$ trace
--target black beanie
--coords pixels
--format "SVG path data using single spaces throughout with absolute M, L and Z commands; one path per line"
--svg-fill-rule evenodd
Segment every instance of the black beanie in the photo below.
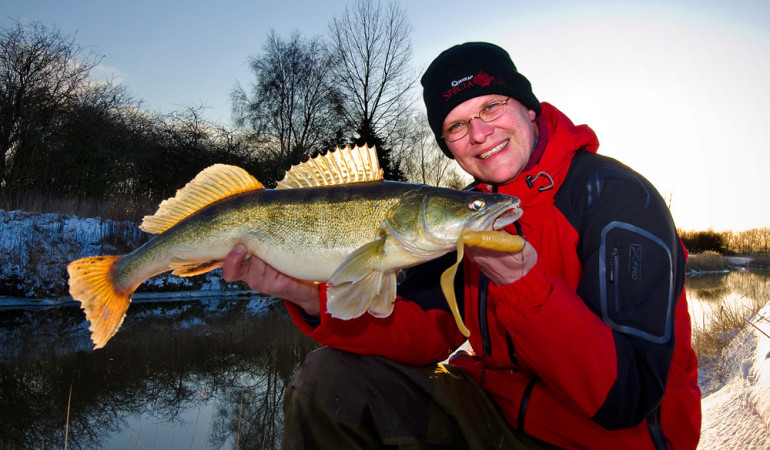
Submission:
M 491 94 L 499 94 L 512 97 L 526 107 L 540 115 L 541 111 L 540 103 L 532 92 L 530 82 L 518 72 L 508 53 L 497 45 L 481 42 L 469 42 L 446 49 L 432 62 L 421 79 L 424 101 L 427 109 L 428 121 L 440 147 L 447 156 L 452 157 L 442 136 L 443 121 L 452 109 L 466 100 L 479 96 Z

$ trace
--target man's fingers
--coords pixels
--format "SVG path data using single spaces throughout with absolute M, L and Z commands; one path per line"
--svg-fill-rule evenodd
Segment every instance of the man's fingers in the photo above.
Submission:
M 239 244 L 228 253 L 223 262 L 222 275 L 226 281 L 235 281 L 240 280 L 243 276 L 246 268 L 242 264 L 246 256 L 246 248 L 242 245 Z

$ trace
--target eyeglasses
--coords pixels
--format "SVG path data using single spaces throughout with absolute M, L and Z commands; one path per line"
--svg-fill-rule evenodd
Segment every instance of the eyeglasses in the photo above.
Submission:
M 463 138 L 469 133 L 469 125 L 472 120 L 477 118 L 486 123 L 492 122 L 500 117 L 504 114 L 506 104 L 510 98 L 510 97 L 502 101 L 497 101 L 489 103 L 479 111 L 478 115 L 470 117 L 466 122 L 456 122 L 443 132 L 442 138 L 449 142 L 453 142 Z

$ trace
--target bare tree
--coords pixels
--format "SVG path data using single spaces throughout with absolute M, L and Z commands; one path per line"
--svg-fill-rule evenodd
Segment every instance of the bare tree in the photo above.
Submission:
M 0 187 L 5 187 L 27 158 L 51 136 L 57 122 L 71 105 L 85 97 L 92 86 L 89 82 L 89 73 L 101 59 L 74 44 L 74 38 L 65 36 L 56 30 L 51 30 L 36 22 L 26 26 L 18 21 L 14 25 L 0 29 L 0 152 Z
M 461 189 L 467 184 L 463 178 L 457 171 L 457 167 L 455 162 L 443 154 L 437 144 L 424 112 L 413 115 L 410 119 L 404 118 L 405 124 L 401 127 L 405 133 L 403 137 L 397 140 L 403 147 L 393 148 L 394 152 L 400 155 L 403 170 L 408 182 L 427 184 Z
M 282 169 L 310 155 L 324 150 L 330 137 L 341 130 L 340 119 L 339 96 L 329 82 L 330 66 L 329 56 L 322 41 L 317 39 L 305 40 L 295 31 L 287 41 L 280 38 L 275 32 L 271 31 L 264 46 L 262 55 L 252 58 L 250 64 L 255 77 L 249 95 L 239 85 L 232 93 L 234 117 L 237 124 L 250 129 L 252 143 L 270 151 Z
M 166 133 L 176 146 L 189 149 L 191 154 L 199 153 L 205 143 L 210 140 L 211 136 L 215 131 L 213 126 L 206 123 L 202 116 L 203 112 L 206 108 L 202 105 L 196 105 L 192 106 L 188 105 L 181 108 L 168 114 L 165 123 Z
M 346 121 L 359 135 L 358 143 L 377 145 L 386 175 L 390 172 L 391 178 L 400 178 L 397 161 L 389 160 L 387 146 L 395 136 L 401 117 L 407 114 L 414 101 L 410 93 L 416 82 L 416 77 L 410 66 L 412 50 L 410 41 L 412 29 L 405 12 L 395 3 L 389 3 L 385 6 L 379 2 L 364 0 L 356 0 L 339 18 L 334 18 L 329 29 L 334 57 L 334 79 L 341 91 Z

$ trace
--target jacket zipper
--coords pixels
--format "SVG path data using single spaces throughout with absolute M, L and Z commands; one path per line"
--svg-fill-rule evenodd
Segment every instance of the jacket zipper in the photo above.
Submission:
M 491 344 L 487 312 L 488 289 L 490 281 L 488 277 L 482 272 L 480 276 L 479 287 L 479 300 L 478 304 L 479 312 L 479 316 L 480 332 L 482 340 L 482 370 L 481 381 L 483 382 L 485 378 L 485 357 L 487 354 L 491 355 Z
M 653 445 L 656 450 L 667 450 L 671 448 L 670 442 L 663 432 L 660 415 L 661 415 L 661 407 L 659 406 L 647 417 L 647 426 Z
M 619 266 L 618 268 L 619 258 L 619 253 L 618 248 L 613 248 L 610 255 L 609 268 L 609 281 L 613 286 L 613 292 L 614 308 L 615 312 L 620 312 L 619 284 L 617 281 L 619 281 L 618 276 Z
M 484 382 L 485 378 L 485 358 L 488 353 L 491 357 L 491 342 L 489 330 L 488 317 L 487 313 L 488 293 L 490 279 L 482 272 L 481 272 L 479 281 L 478 308 L 480 331 L 482 342 L 482 358 L 481 356 L 482 365 L 481 382 Z M 498 186 L 492 186 L 492 192 L 498 192 Z

